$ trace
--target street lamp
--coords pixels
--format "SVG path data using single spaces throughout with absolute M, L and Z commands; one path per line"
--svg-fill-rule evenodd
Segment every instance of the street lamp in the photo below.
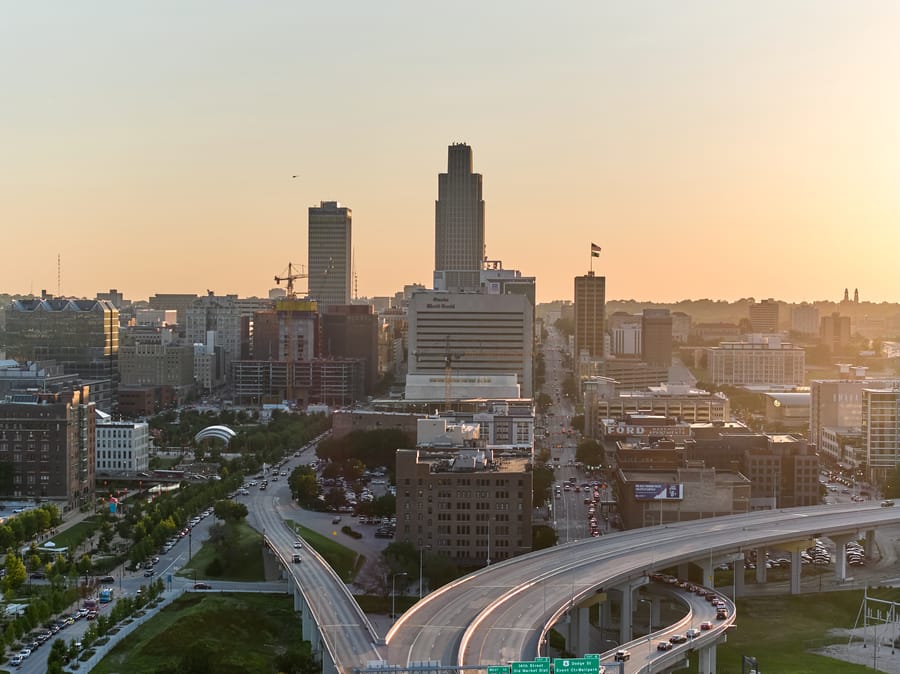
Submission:
M 397 576 L 408 576 L 407 572 L 400 572 L 392 574 L 392 588 L 391 592 L 392 600 L 392 610 L 391 614 L 392 620 L 396 621 L 396 611 L 395 606 L 396 602 L 395 581 Z
M 639 603 L 644 603 L 648 604 L 649 611 L 648 620 L 648 631 L 647 635 L 648 645 L 648 659 L 652 654 L 652 601 L 648 599 L 639 598 Z
M 419 576 L 419 599 L 421 599 L 423 595 L 423 566 L 424 552 L 426 549 L 431 550 L 431 545 L 422 546 L 420 545 L 420 553 Z

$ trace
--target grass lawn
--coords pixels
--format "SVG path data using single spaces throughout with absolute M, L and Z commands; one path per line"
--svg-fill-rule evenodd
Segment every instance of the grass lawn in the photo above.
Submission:
M 744 599 L 737 602 L 737 628 L 729 631 L 727 643 L 720 645 L 717 650 L 717 673 L 739 674 L 741 670 L 741 655 L 756 656 L 763 672 L 789 672 L 793 674 L 854 674 L 873 671 L 869 667 L 847 663 L 807 652 L 832 643 L 847 643 L 847 637 L 828 637 L 830 628 L 854 628 L 863 595 L 863 591 L 845 591 L 793 596 L 761 597 Z M 900 602 L 900 590 L 889 589 L 877 591 L 870 588 L 869 595 Z M 691 659 L 696 672 L 696 658 Z
M 238 532 L 238 543 L 230 564 L 222 564 L 222 573 L 215 573 L 215 569 L 209 567 L 217 558 L 218 554 L 215 547 L 209 543 L 205 543 L 193 555 L 191 561 L 176 574 L 183 577 L 209 578 L 237 581 L 264 582 L 265 578 L 263 555 L 263 544 L 261 534 L 244 522 L 236 524 Z
M 97 530 L 99 524 L 94 518 L 87 518 L 66 529 L 50 539 L 57 547 L 65 547 L 73 549 L 89 537 Z
M 251 672 L 264 674 L 277 672 L 274 658 L 302 640 L 300 621 L 293 612 L 292 599 L 283 595 L 238 593 L 234 594 L 207 594 L 189 593 L 176 600 L 116 646 L 92 671 L 101 674 L 120 672 L 139 674 L 163 671 L 182 671 L 183 658 L 202 657 L 208 664 L 209 670 L 222 674 Z
M 356 574 L 362 567 L 365 561 L 365 557 L 343 546 L 332 538 L 311 530 L 293 521 L 286 520 L 287 524 L 291 527 L 328 562 L 342 580 L 349 583 L 354 579 Z

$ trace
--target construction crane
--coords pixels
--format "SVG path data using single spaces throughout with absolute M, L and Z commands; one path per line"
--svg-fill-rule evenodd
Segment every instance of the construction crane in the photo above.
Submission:
M 296 296 L 294 290 L 294 281 L 299 279 L 308 278 L 308 274 L 303 272 L 301 264 L 300 272 L 294 273 L 293 271 L 294 267 L 290 261 L 288 264 L 288 272 L 286 276 L 280 276 L 276 275 L 274 278 L 276 284 L 280 284 L 282 281 L 286 282 L 287 297 L 293 300 Z

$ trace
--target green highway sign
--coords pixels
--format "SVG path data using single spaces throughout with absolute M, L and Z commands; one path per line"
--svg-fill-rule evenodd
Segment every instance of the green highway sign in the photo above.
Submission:
M 548 659 L 543 661 L 534 661 L 512 662 L 511 665 L 511 674 L 550 674 L 550 663 Z
M 487 674 L 510 674 L 510 668 L 507 666 L 488 666 L 487 670 Z
M 598 674 L 599 668 L 599 660 L 592 657 L 590 658 L 556 658 L 553 660 L 554 668 L 554 674 Z

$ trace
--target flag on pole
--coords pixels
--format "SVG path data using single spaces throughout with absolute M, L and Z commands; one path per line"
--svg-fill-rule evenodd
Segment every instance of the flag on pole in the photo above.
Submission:
M 599 257 L 599 253 L 601 252 L 601 247 L 596 244 L 592 243 L 591 246 L 591 256 L 594 257 Z

